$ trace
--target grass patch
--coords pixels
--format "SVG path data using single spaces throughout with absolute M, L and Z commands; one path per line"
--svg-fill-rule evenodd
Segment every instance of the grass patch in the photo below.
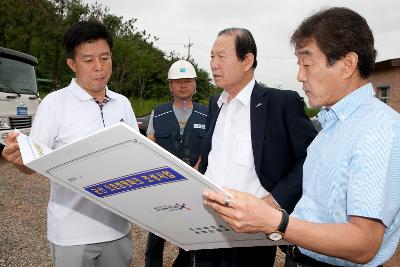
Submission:
M 155 106 L 165 103 L 166 103 L 171 100 L 169 98 L 151 99 L 142 99 L 141 101 L 137 98 L 129 98 L 130 101 L 136 117 L 140 117 L 151 113 Z

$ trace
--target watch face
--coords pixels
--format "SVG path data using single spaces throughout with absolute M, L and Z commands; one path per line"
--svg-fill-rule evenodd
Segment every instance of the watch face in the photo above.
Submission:
M 268 238 L 273 241 L 277 241 L 281 240 L 283 236 L 282 235 L 280 232 L 271 232 L 270 234 L 269 232 Z

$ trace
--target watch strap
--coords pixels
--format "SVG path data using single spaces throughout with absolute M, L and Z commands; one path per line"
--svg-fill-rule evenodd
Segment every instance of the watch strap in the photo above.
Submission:
M 279 209 L 282 213 L 282 218 L 277 230 L 284 235 L 286 231 L 288 225 L 289 219 L 289 214 L 283 209 Z

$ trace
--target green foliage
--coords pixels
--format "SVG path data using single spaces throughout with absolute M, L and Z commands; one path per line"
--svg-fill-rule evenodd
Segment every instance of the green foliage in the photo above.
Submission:
M 167 85 L 166 74 L 168 70 L 170 63 L 164 58 L 164 54 L 160 50 L 155 48 L 150 44 L 143 40 L 138 34 L 134 36 L 116 38 L 115 45 L 113 51 L 113 58 L 114 62 L 113 71 L 113 75 L 109 85 L 115 90 L 129 97 L 133 96 L 142 99 L 146 99 L 150 97 L 162 97 L 168 95 Z
M 158 99 L 162 102 L 169 98 L 169 93 L 167 79 L 167 73 L 171 64 L 179 59 L 173 51 L 167 56 L 153 44 L 159 39 L 144 30 L 139 30 L 135 25 L 136 19 L 123 20 L 124 18 L 110 13 L 108 8 L 96 3 L 91 5 L 85 4 L 80 0 L 0 0 L 0 46 L 18 50 L 32 55 L 38 58 L 39 64 L 36 69 L 38 77 L 53 80 L 55 89 L 66 86 L 74 75 L 66 64 L 62 43 L 63 34 L 68 27 L 78 21 L 95 19 L 103 22 L 112 33 L 114 38 L 113 57 L 113 74 L 109 83 L 111 89 L 130 98 L 138 99 L 140 105 L 144 105 L 146 99 Z M 201 101 L 207 101 L 210 94 L 217 89 L 212 85 L 207 71 L 198 68 L 196 63 L 191 60 L 195 66 L 198 75 L 197 84 L 197 93 L 194 100 Z
M 39 92 L 39 96 L 42 100 L 46 95 L 47 97 L 48 92 L 40 91 Z
M 319 113 L 320 109 L 311 108 L 305 107 L 305 111 L 308 117 L 310 118 L 314 117 Z
M 140 117 L 151 113 L 155 106 L 156 106 L 167 102 L 171 100 L 168 98 L 150 98 L 145 100 L 143 99 L 141 100 L 137 98 L 131 98 L 129 99 L 131 103 L 136 116 L 136 117 Z

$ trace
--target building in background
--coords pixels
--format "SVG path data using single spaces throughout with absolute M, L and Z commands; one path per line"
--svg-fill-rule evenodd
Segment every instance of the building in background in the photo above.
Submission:
M 373 73 L 369 78 L 373 85 L 376 92 L 376 96 L 382 101 L 390 106 L 397 111 L 400 112 L 400 57 L 395 59 L 391 59 L 375 63 L 375 69 Z

